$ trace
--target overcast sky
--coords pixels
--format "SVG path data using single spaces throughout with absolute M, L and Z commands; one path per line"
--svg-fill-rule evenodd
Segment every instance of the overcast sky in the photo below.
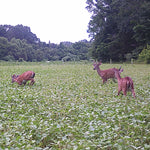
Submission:
M 1 0 L 0 3 L 0 25 L 5 25 L 3 24 L 11 25 L 15 25 L 22 24 L 22 25 L 30 27 L 32 32 L 38 36 L 36 37 L 40 38 L 40 40 L 44 42 L 59 43 L 63 41 L 77 42 L 77 41 L 85 39 L 88 39 L 88 32 L 87 34 L 88 24 L 90 19 L 90 15 L 88 11 L 85 9 L 86 5 L 86 0 Z

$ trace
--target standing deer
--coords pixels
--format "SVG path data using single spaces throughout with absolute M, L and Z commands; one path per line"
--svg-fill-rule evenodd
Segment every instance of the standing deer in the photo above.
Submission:
M 102 78 L 103 82 L 103 85 L 106 81 L 107 83 L 107 80 L 111 78 L 113 79 L 117 78 L 115 76 L 115 71 L 114 73 L 115 70 L 119 71 L 120 74 L 123 70 L 122 68 L 121 70 L 121 66 L 119 69 L 113 68 L 105 70 L 101 70 L 99 66 L 101 65 L 101 62 L 96 63 L 98 62 L 94 62 L 93 66 L 95 67 L 92 69 L 97 70 L 98 75 Z
M 118 96 L 121 91 L 122 91 L 125 96 L 126 96 L 127 91 L 130 90 L 132 93 L 135 99 L 136 95 L 135 97 L 134 86 L 133 81 L 130 77 L 126 77 L 122 78 L 121 77 L 118 71 L 116 69 L 115 71 L 115 75 L 118 81 Z
M 20 85 L 24 84 L 25 85 L 27 81 L 31 80 L 30 81 L 30 83 L 28 84 L 33 85 L 35 81 L 34 82 L 35 73 L 32 71 L 26 71 L 28 72 L 24 72 L 24 73 L 20 75 L 15 75 L 15 73 L 12 77 L 12 83 L 15 82 L 16 82 Z

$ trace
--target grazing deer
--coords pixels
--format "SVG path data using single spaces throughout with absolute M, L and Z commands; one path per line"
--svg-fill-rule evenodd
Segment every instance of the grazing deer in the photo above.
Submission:
M 121 66 L 119 69 L 113 68 L 105 70 L 101 70 L 99 66 L 101 65 L 101 62 L 96 63 L 98 62 L 94 62 L 93 66 L 95 67 L 92 69 L 97 70 L 98 75 L 102 78 L 103 82 L 103 85 L 106 81 L 107 83 L 107 80 L 111 78 L 113 79 L 117 78 L 115 76 L 115 71 L 114 73 L 115 70 L 119 71 L 120 74 L 123 70 L 122 68 L 121 70 Z
M 129 89 L 132 93 L 135 99 L 136 95 L 135 97 L 134 86 L 133 81 L 130 77 L 126 77 L 122 78 L 121 77 L 118 71 L 116 69 L 115 71 L 115 75 L 118 81 L 118 96 L 121 90 L 126 97 L 127 90 L 128 91 Z
M 28 72 L 24 72 L 24 73 L 20 75 L 15 75 L 15 73 L 12 77 L 12 83 L 15 82 L 16 82 L 20 85 L 24 84 L 25 85 L 27 81 L 31 80 L 29 81 L 31 81 L 30 84 L 31 85 L 33 85 L 35 81 L 34 82 L 35 73 L 32 71 L 26 71 Z

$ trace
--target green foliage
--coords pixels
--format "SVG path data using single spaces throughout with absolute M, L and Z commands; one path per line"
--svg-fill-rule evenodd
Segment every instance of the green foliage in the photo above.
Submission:
M 8 40 L 6 38 L 0 37 L 0 58 L 6 56 L 8 52 Z
M 94 70 L 91 63 L 81 63 L 71 62 L 67 63 L 53 62 L 46 63 L 40 62 L 37 63 L 17 62 L 18 63 L 0 62 L 0 113 L 0 149 L 78 149 L 76 150 L 85 149 L 144 149 L 148 150 L 150 147 L 150 126 L 149 122 L 150 118 L 150 106 L 149 102 L 150 96 L 150 65 L 131 65 L 121 64 L 124 71 L 121 75 L 125 76 L 129 75 L 133 79 L 137 98 L 133 100 L 131 93 L 128 93 L 126 98 L 124 95 L 117 96 L 117 84 L 109 80 L 107 84 L 103 85 L 101 79 Z M 27 70 L 32 70 L 36 73 L 35 78 L 36 83 L 32 86 L 19 86 L 15 83 L 11 84 L 11 75 L 15 73 L 20 74 Z M 103 64 L 101 67 L 105 69 L 114 67 L 119 68 L 120 64 Z
M 147 43 L 150 44 L 150 18 L 149 20 L 150 16 L 150 2 L 146 1 L 148 2 L 144 2 L 142 5 L 141 10 L 141 14 L 138 24 L 137 22 L 137 26 L 136 24 L 133 29 L 135 33 L 134 36 L 134 37 L 136 40 L 137 41 L 142 45 L 146 45 Z
M 21 25 L 14 26 L 6 25 L 0 25 L 0 60 L 4 60 L 8 61 L 24 59 L 22 60 L 27 61 L 46 61 L 44 60 L 53 61 L 59 61 L 57 60 L 70 61 L 87 60 L 90 58 L 89 55 L 88 50 L 91 45 L 91 43 L 86 40 L 83 40 L 75 43 L 67 42 L 62 42 L 59 44 L 50 43 L 50 41 L 47 45 L 45 42 L 41 42 L 36 36 L 36 35 L 31 32 L 29 27 L 28 27 Z
M 91 19 L 89 23 L 88 31 L 90 35 L 94 41 L 93 44 L 92 55 L 94 59 L 102 59 L 103 61 L 107 61 L 111 59 L 114 61 L 124 61 L 126 60 L 126 56 L 130 53 L 132 58 L 136 59 L 141 51 L 145 45 L 145 44 L 150 42 L 150 20 L 149 22 L 150 14 L 150 1 L 146 0 L 141 0 L 143 1 L 137 0 L 128 1 L 126 0 L 108 0 L 99 1 L 91 0 L 87 0 L 87 10 L 92 14 Z
M 26 39 L 25 40 L 28 42 L 26 43 L 34 44 L 40 42 L 36 35 L 31 32 L 30 27 L 25 26 L 21 25 L 12 26 L 10 25 L 0 25 L 0 36 L 3 37 L 7 38 L 9 41 L 13 38 L 19 39 L 22 40 Z
M 141 53 L 140 52 L 138 60 L 142 62 L 144 62 L 148 64 L 150 64 L 150 45 L 147 45 L 147 47 L 143 49 Z

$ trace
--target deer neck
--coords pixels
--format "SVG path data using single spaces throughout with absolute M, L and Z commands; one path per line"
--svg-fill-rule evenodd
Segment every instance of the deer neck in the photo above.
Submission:
M 98 74 L 99 74 L 100 77 L 101 75 L 101 69 L 99 67 L 96 69 Z
M 121 77 L 119 73 L 117 72 L 116 74 L 115 72 L 117 80 L 121 80 Z

